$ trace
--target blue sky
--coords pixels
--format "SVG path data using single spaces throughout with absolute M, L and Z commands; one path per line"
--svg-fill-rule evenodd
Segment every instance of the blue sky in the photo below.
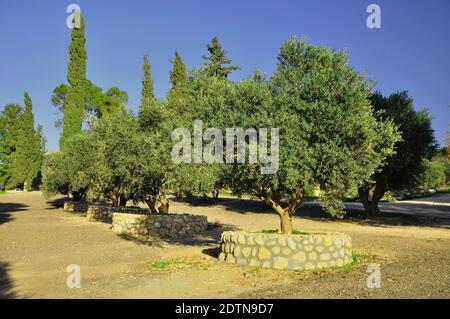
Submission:
M 448 128 L 450 115 L 450 0 L 414 1 L 345 0 L 341 1 L 286 0 L 272 1 L 215 1 L 211 0 L 171 1 L 40 0 L 36 1 L 0 0 L 0 110 L 8 103 L 23 103 L 23 91 L 27 90 L 32 98 L 36 121 L 44 126 L 44 133 L 48 140 L 48 150 L 58 149 L 59 133 L 53 122 L 61 116 L 51 104 L 50 99 L 53 88 L 66 81 L 70 30 L 66 25 L 66 6 L 71 3 L 77 3 L 85 17 L 88 59 L 87 74 L 90 80 L 105 89 L 115 85 L 129 93 L 129 107 L 134 108 L 139 104 L 142 56 L 149 53 L 157 97 L 163 97 L 169 87 L 169 73 L 174 53 L 177 49 L 188 66 L 196 67 L 202 64 L 202 55 L 206 53 L 206 45 L 216 34 L 233 62 L 242 69 L 232 74 L 231 79 L 238 80 L 248 76 L 256 67 L 269 76 L 274 69 L 278 50 L 283 41 L 292 35 L 305 36 L 314 44 L 347 49 L 351 56 L 351 64 L 359 71 L 366 71 L 368 77 L 377 81 L 376 88 L 387 94 L 401 90 L 408 90 L 415 100 L 415 108 L 428 107 L 433 117 L 433 124 L 438 142 L 443 143 L 444 132 Z M 371 2 L 381 6 L 381 29 L 368 29 L 366 8 Z

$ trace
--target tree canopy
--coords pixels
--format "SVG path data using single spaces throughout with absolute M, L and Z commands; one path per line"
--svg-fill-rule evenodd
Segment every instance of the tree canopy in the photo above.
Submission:
M 399 190 L 411 188 L 417 186 L 420 182 L 419 177 L 425 168 L 423 158 L 430 156 L 434 152 L 436 145 L 434 137 L 434 132 L 431 125 L 431 117 L 426 109 L 415 111 L 413 107 L 413 100 L 406 91 L 391 94 L 387 97 L 383 96 L 379 91 L 371 95 L 371 102 L 375 111 L 374 116 L 380 120 L 388 119 L 394 122 L 398 129 L 401 137 L 395 145 L 395 155 L 388 158 L 384 167 L 374 172 L 370 179 L 366 179 L 358 191 L 362 202 L 365 208 L 367 216 L 373 216 L 379 212 L 378 205 L 379 200 L 383 197 L 386 191 L 391 190 Z M 369 201 L 369 193 L 372 193 L 371 199 Z
M 397 139 L 395 128 L 390 121 L 379 122 L 374 118 L 369 98 L 369 83 L 348 65 L 348 55 L 344 52 L 310 45 L 303 39 L 291 38 L 282 45 L 278 58 L 277 70 L 270 81 L 265 80 L 258 74 L 254 77 L 241 82 L 237 85 L 235 103 L 230 110 L 236 114 L 232 121 L 235 127 L 279 128 L 279 165 L 275 174 L 260 174 L 260 165 L 234 164 L 229 184 L 237 195 L 248 193 L 259 198 L 275 210 L 280 217 L 282 233 L 292 232 L 291 216 L 302 203 L 308 190 L 315 185 L 320 185 L 322 202 L 325 210 L 336 216 L 343 214 L 343 206 L 341 200 L 346 191 L 358 185 L 383 163 L 384 159 L 392 153 L 394 143 Z

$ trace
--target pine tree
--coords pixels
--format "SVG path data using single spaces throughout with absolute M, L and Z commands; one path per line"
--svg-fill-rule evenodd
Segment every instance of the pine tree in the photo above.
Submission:
M 172 85 L 172 89 L 174 89 L 177 87 L 181 86 L 186 83 L 187 79 L 186 67 L 181 57 L 177 51 L 175 53 L 175 59 L 172 61 L 173 67 L 172 71 L 170 73 L 170 80 Z
M 149 62 L 148 55 L 144 55 L 144 59 L 143 68 L 144 76 L 142 82 L 142 91 L 141 96 L 140 113 L 141 113 L 147 108 L 152 105 L 155 99 L 154 92 L 154 83 L 151 77 L 151 66 Z
M 13 179 L 24 185 L 24 191 L 30 190 L 34 180 L 37 176 L 40 169 L 42 157 L 41 148 L 41 129 L 35 130 L 34 125 L 34 116 L 32 110 L 32 102 L 27 92 L 24 92 L 24 99 L 25 107 L 22 116 L 19 118 L 17 135 L 16 148 L 13 158 Z
M 207 61 L 206 65 L 207 69 L 211 76 L 214 76 L 221 79 L 226 79 L 231 72 L 236 70 L 240 70 L 240 68 L 236 66 L 224 66 L 231 63 L 231 59 L 225 57 L 227 52 L 223 50 L 221 45 L 216 35 L 212 40 L 212 43 L 207 45 L 207 49 L 209 53 L 209 56 L 202 56 Z
M 80 28 L 73 28 L 71 38 L 71 43 L 69 47 L 69 54 L 70 58 L 68 66 L 68 74 L 67 76 L 69 84 L 64 102 L 63 111 L 64 111 L 63 128 L 63 132 L 60 141 L 60 146 L 63 151 L 64 147 L 64 143 L 67 138 L 81 132 L 82 125 L 85 113 L 84 107 L 86 94 L 86 64 L 87 54 L 85 48 L 84 21 L 83 17 L 80 16 Z

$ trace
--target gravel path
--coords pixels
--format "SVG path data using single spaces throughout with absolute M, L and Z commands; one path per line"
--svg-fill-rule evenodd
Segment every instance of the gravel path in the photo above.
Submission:
M 318 207 L 310 206 L 300 210 L 294 220 L 294 228 L 306 231 L 343 231 L 352 237 L 354 250 L 359 253 L 361 262 L 351 269 L 317 273 L 248 269 L 221 263 L 215 258 L 218 241 L 223 230 L 240 229 L 256 231 L 278 227 L 278 218 L 257 201 L 229 199 L 212 206 L 194 206 L 179 202 L 172 202 L 171 209 L 176 212 L 185 212 L 207 215 L 210 222 L 215 224 L 204 236 L 185 242 L 156 242 L 146 244 L 125 240 L 113 234 L 108 224 L 97 222 L 88 222 L 85 218 L 67 213 L 45 201 L 39 192 L 0 195 L 0 297 L 61 298 L 184 298 L 219 297 L 338 298 L 429 298 L 450 298 L 450 227 L 448 219 L 436 218 L 426 218 L 426 213 L 408 215 L 390 215 L 386 218 L 368 222 L 354 218 L 337 221 L 326 217 Z M 381 264 L 381 289 L 369 289 L 366 285 L 367 275 L 366 270 L 369 263 Z M 66 285 L 66 266 L 77 263 L 81 269 L 81 289 L 68 289 Z M 163 269 L 154 268 L 152 263 L 164 260 L 168 266 Z

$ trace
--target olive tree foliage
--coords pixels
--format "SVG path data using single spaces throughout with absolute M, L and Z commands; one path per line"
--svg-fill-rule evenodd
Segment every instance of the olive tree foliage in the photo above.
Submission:
M 47 199 L 57 194 L 70 195 L 70 178 L 68 172 L 66 168 L 66 163 L 62 153 L 58 151 L 54 151 L 49 153 L 45 155 L 43 159 L 42 176 L 42 191 L 44 195 Z
M 68 139 L 63 153 L 50 154 L 46 157 L 44 175 L 45 194 L 49 196 L 59 192 L 73 195 L 76 200 L 85 198 L 94 201 L 101 201 L 106 200 L 117 206 L 125 206 L 128 201 L 138 202 L 145 201 L 154 213 L 167 213 L 169 208 L 165 188 L 171 163 L 170 154 L 170 139 L 169 128 L 163 133 L 163 128 L 157 125 L 150 127 L 143 127 L 141 121 L 135 116 L 128 112 L 113 114 L 100 118 L 92 129 L 73 136 Z M 170 121 L 164 121 L 162 125 L 170 125 Z
M 420 184 L 420 176 L 425 169 L 426 162 L 422 160 L 434 153 L 436 146 L 434 136 L 434 132 L 431 125 L 431 117 L 426 109 L 415 111 L 413 107 L 413 100 L 406 91 L 391 94 L 388 98 L 377 92 L 371 95 L 371 101 L 376 112 L 374 114 L 378 120 L 382 120 L 387 119 L 394 122 L 398 128 L 401 138 L 395 145 L 396 154 L 387 159 L 385 166 L 375 171 L 371 178 L 364 181 L 358 190 L 360 199 L 364 206 L 366 216 L 370 217 L 379 213 L 378 203 L 387 191 L 408 189 L 416 187 Z
M 142 156 L 145 165 L 143 169 L 145 173 L 138 187 L 139 198 L 147 204 L 153 213 L 169 213 L 169 204 L 168 193 L 174 178 L 174 163 L 171 157 L 171 150 L 173 143 L 171 140 L 171 132 L 179 126 L 178 119 L 170 108 L 166 101 L 154 100 L 152 104 L 141 110 L 138 120 L 141 132 L 145 138 L 149 143 L 145 152 Z
M 45 197 L 48 198 L 60 193 L 70 196 L 76 200 L 86 199 L 91 185 L 95 161 L 97 160 L 96 155 L 96 145 L 91 132 L 82 132 L 68 138 L 64 152 L 51 152 L 44 157 L 43 168 L 43 192 Z
M 216 137 L 212 136 L 208 138 L 203 139 L 205 131 L 211 128 L 218 128 L 224 132 L 227 124 L 224 120 L 222 112 L 226 112 L 228 106 L 232 104 L 234 83 L 210 75 L 206 67 L 191 71 L 189 75 L 189 81 L 184 87 L 182 92 L 178 91 L 172 92 L 168 97 L 168 104 L 174 118 L 173 123 L 174 127 L 187 129 L 190 133 L 190 139 L 188 142 L 190 146 L 190 155 L 188 163 L 184 162 L 174 166 L 170 181 L 171 189 L 176 190 L 178 194 L 183 194 L 187 195 L 189 199 L 199 196 L 204 200 L 211 200 L 211 194 L 216 199 L 219 190 L 223 185 L 225 166 L 221 163 L 205 163 L 203 151 L 206 145 L 210 143 Z M 195 157 L 194 150 L 194 121 L 201 121 L 202 125 L 202 131 L 200 132 L 202 139 L 200 159 Z M 181 142 L 184 137 L 179 136 L 174 139 L 174 143 Z
M 226 115 L 227 126 L 263 128 L 279 128 L 279 169 L 273 174 L 261 174 L 261 164 L 233 164 L 228 183 L 236 194 L 248 193 L 259 198 L 268 205 L 279 215 L 282 233 L 289 233 L 293 230 L 291 217 L 304 200 L 306 194 L 313 185 L 320 185 L 323 208 L 333 216 L 340 216 L 344 213 L 341 199 L 347 191 L 358 186 L 374 172 L 393 151 L 393 145 L 398 138 L 395 127 L 390 121 L 377 121 L 374 117 L 369 98 L 370 88 L 369 83 L 349 66 L 347 53 L 310 45 L 303 39 L 290 38 L 282 46 L 279 52 L 277 70 L 270 81 L 264 79 L 258 74 L 236 85 L 232 104 L 223 111 Z

